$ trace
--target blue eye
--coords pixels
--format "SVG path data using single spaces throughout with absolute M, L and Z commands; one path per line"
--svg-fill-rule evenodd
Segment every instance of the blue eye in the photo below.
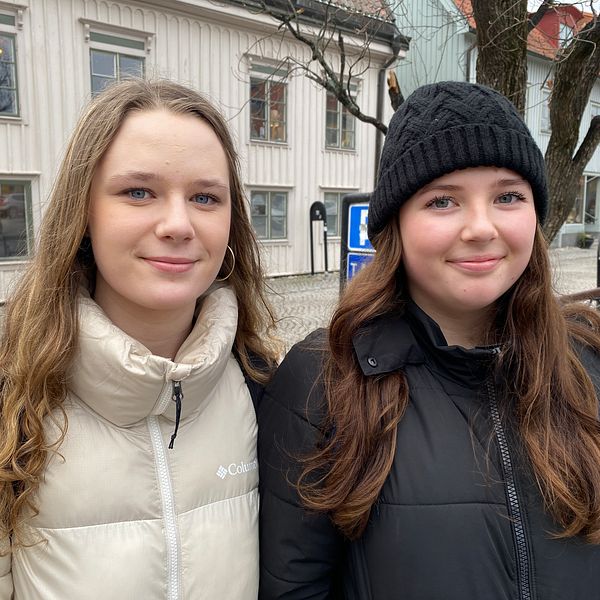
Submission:
M 131 189 L 126 191 L 128 192 L 126 192 L 130 198 L 137 200 L 143 200 L 147 198 L 147 196 L 148 192 L 146 190 L 139 188 L 135 188 Z
M 523 194 L 516 192 L 509 192 L 499 196 L 497 200 L 499 204 L 514 204 L 519 201 L 525 199 L 525 196 Z
M 444 196 L 442 197 L 436 197 L 429 202 L 428 202 L 426 206 L 436 209 L 445 209 L 450 208 L 454 201 L 449 197 Z
M 192 198 L 195 203 L 203 205 L 208 205 L 214 203 L 216 200 L 213 196 L 205 194 L 197 194 Z

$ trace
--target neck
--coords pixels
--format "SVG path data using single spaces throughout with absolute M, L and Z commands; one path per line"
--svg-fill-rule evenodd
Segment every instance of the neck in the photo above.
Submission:
M 121 304 L 117 306 L 113 303 L 105 303 L 101 295 L 97 294 L 94 299 L 113 323 L 128 335 L 144 345 L 152 354 L 166 358 L 173 359 L 192 329 L 193 311 L 185 311 L 181 310 L 169 312 L 152 310 L 144 310 L 137 306 L 133 307 L 126 304 Z
M 422 306 L 421 307 L 439 326 L 449 346 L 460 346 L 464 348 L 471 348 L 484 345 L 486 342 L 486 333 L 490 324 L 491 312 L 489 308 L 475 312 L 450 314 L 441 312 Z

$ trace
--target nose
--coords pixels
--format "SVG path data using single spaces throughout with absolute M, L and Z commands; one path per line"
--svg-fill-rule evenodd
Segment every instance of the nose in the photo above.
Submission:
M 156 227 L 156 233 L 159 238 L 164 238 L 173 240 L 178 242 L 192 239 L 195 235 L 195 231 L 191 219 L 189 203 L 186 198 L 179 196 L 171 196 L 162 205 L 159 212 Z
M 465 216 L 465 222 L 462 230 L 461 237 L 463 241 L 474 241 L 483 242 L 492 240 L 498 237 L 498 231 L 492 215 L 492 209 L 487 203 L 472 207 Z

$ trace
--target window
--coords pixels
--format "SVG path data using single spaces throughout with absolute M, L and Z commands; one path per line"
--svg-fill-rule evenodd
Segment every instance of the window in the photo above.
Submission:
M 275 191 L 251 191 L 251 216 L 252 224 L 256 234 L 259 239 L 285 239 L 287 236 L 287 192 Z
M 130 76 L 143 77 L 145 64 L 145 41 L 136 39 L 92 31 L 88 34 L 91 46 L 90 53 L 91 89 L 93 96 L 98 94 L 110 84 Z
M 19 116 L 17 85 L 16 56 L 16 35 L 11 31 L 15 29 L 16 19 L 14 15 L 4 13 L 0 12 L 0 116 Z
M 355 149 L 355 117 L 349 112 L 347 108 L 340 104 L 335 95 L 327 91 L 326 98 L 326 147 L 330 148 Z
M 573 28 L 565 23 L 560 23 L 559 28 L 559 42 L 561 47 L 565 46 L 569 44 L 573 37 Z
M 550 93 L 543 91 L 542 96 L 543 100 L 541 108 L 541 132 L 546 133 L 551 133 L 550 116 L 549 104 L 550 98 Z
M 341 200 L 346 192 L 324 192 L 324 203 L 326 211 L 328 235 L 332 237 L 339 237 L 341 234 L 341 225 L 340 220 L 341 208 Z
M 26 181 L 0 179 L 0 260 L 6 259 L 27 257 L 29 253 L 31 238 L 30 183 Z
M 255 140 L 277 142 L 287 142 L 287 84 L 281 79 L 287 76 L 287 68 L 279 68 L 256 64 L 251 66 L 250 91 L 250 139 Z

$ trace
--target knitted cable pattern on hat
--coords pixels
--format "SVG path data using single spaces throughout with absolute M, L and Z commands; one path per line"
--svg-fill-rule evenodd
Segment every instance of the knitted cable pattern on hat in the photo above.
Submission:
M 499 93 L 485 86 L 463 82 L 440 82 L 419 88 L 409 96 L 392 117 L 382 152 L 378 181 L 370 200 L 368 222 L 369 238 L 381 231 L 392 217 L 397 214 L 402 204 L 424 186 L 439 177 L 456 170 L 481 166 L 492 166 L 510 169 L 524 177 L 532 187 L 538 219 L 542 224 L 548 211 L 548 198 L 544 158 L 526 125 L 512 103 Z

